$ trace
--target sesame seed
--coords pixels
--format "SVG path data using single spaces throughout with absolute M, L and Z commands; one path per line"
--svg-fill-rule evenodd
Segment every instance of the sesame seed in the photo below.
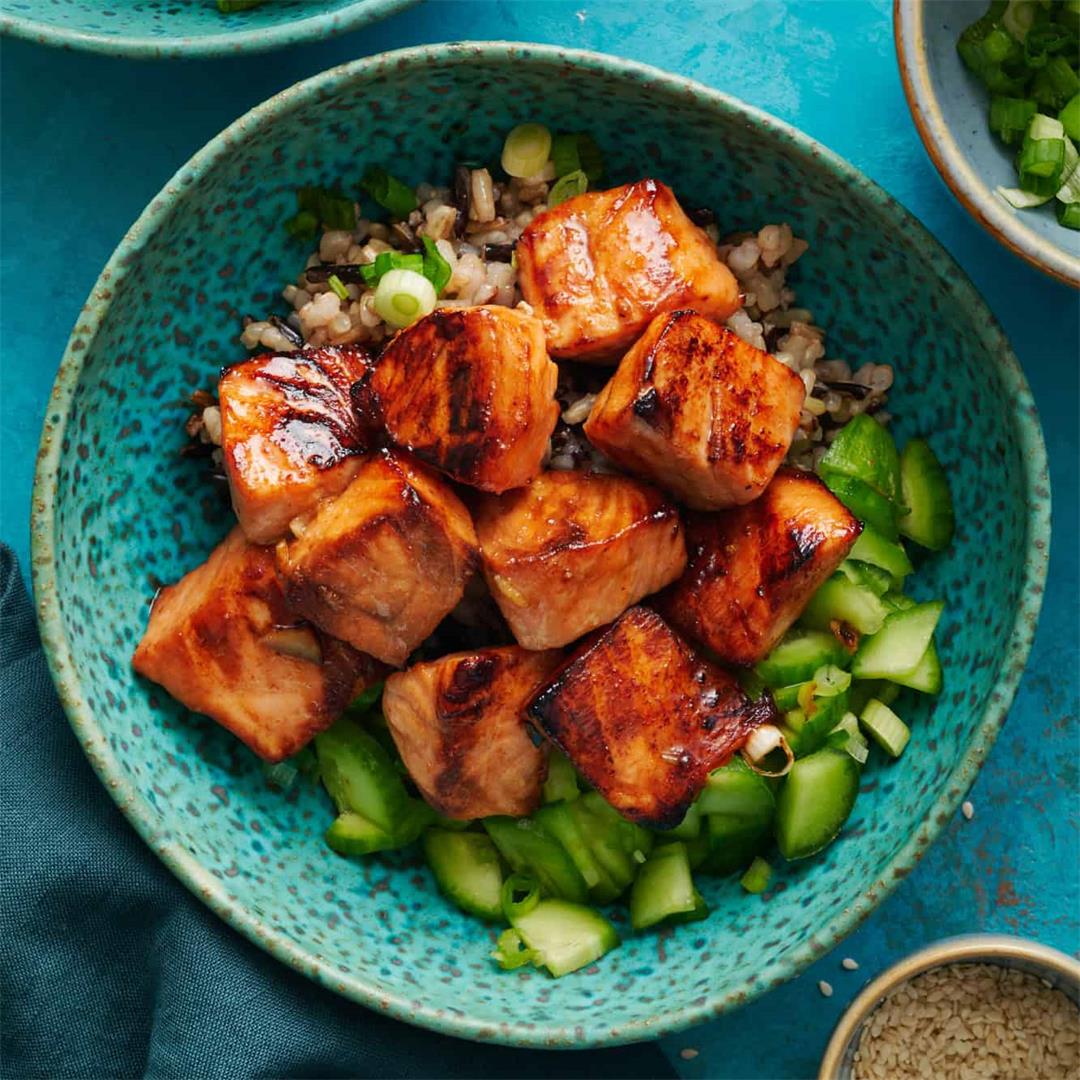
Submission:
M 846 957 L 842 960 L 841 965 L 845 970 L 852 971 L 859 969 L 859 963 L 850 957 Z
M 692 1060 L 698 1056 L 700 1052 L 695 1048 L 691 1047 L 687 1047 L 680 1050 L 680 1057 L 685 1060 Z
M 818 981 L 818 988 L 821 994 L 825 997 L 831 997 L 833 993 L 833 989 L 830 983 L 824 980 Z
M 964 801 L 961 807 L 961 811 L 966 820 L 971 821 L 974 816 L 974 807 L 972 801 Z

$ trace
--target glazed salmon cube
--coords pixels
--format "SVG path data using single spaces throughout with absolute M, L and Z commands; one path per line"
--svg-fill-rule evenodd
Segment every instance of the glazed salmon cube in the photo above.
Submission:
M 405 455 L 383 450 L 365 459 L 348 487 L 334 500 L 323 505 L 297 538 L 277 546 L 278 565 L 289 604 L 316 625 L 390 665 L 400 666 L 463 596 L 466 581 L 478 564 L 476 536 L 467 509 L 444 481 Z
M 629 477 L 594 474 L 582 471 L 543 473 L 527 488 L 479 500 L 474 514 L 485 576 L 491 592 L 519 644 L 534 650 L 564 645 L 612 620 L 628 607 L 677 578 L 685 566 L 686 552 L 679 512 L 658 490 Z
M 290 521 L 310 516 L 324 499 L 335 497 L 348 485 L 360 464 L 361 434 L 350 399 L 350 388 L 365 372 L 369 356 L 358 347 L 305 348 L 291 354 L 265 354 L 225 369 L 219 383 L 223 457 L 234 508 L 245 534 L 255 543 L 270 544 L 286 536 Z
M 536 725 L 567 755 L 584 778 L 622 815 L 641 824 L 661 828 L 676 826 L 704 785 L 709 774 L 739 749 L 756 726 L 775 718 L 775 708 L 766 694 L 757 702 L 750 701 L 731 674 L 697 657 L 683 639 L 656 613 L 640 606 L 629 609 L 613 625 L 591 637 L 530 703 L 527 711 Z
M 383 697 L 383 711 L 396 746 L 409 773 L 429 804 L 449 818 L 473 819 L 491 815 L 526 816 L 538 807 L 546 768 L 546 753 L 533 743 L 526 724 L 525 704 L 563 659 L 560 651 L 529 652 L 513 645 L 452 654 L 431 662 L 418 664 L 387 679 Z
M 606 191 L 589 192 L 567 200 L 536 217 L 524 231 L 516 247 L 520 286 L 525 299 L 543 321 L 549 351 L 554 357 L 591 361 L 616 360 L 658 313 L 689 307 L 723 321 L 739 307 L 740 295 L 736 279 L 718 257 L 715 243 L 685 215 L 671 190 L 658 180 L 646 179 Z
M 309 626 L 288 606 L 276 575 L 273 549 L 251 545 L 237 526 L 203 564 L 160 592 L 154 602 L 147 628 L 132 658 L 135 671 L 162 686 L 188 709 L 209 716 L 233 733 L 262 758 L 275 762 L 294 754 L 316 734 L 331 725 L 353 696 L 382 677 L 383 665 Z
M 715 509 L 750 502 L 762 493 L 787 453 L 799 423 L 806 388 L 799 375 L 712 320 L 687 310 L 656 316 L 642 338 L 628 352 L 595 403 L 583 428 L 592 443 L 621 466 L 658 484 L 695 509 Z
M 752 665 L 766 656 L 794 623 L 818 588 L 838 568 L 862 530 L 861 524 L 814 474 L 787 467 L 780 470 L 759 500 L 739 508 L 708 514 L 692 514 L 687 516 L 687 541 L 690 558 L 685 574 L 658 599 L 658 608 L 675 627 L 713 652 L 720 659 L 736 665 Z
M 370 373 L 354 387 L 353 398 L 361 418 L 372 430 L 383 426 L 391 441 L 459 482 L 497 493 L 524 485 L 537 476 L 560 410 L 554 396 L 559 371 L 548 357 L 541 322 L 524 311 L 498 306 L 438 310 L 395 335 Z

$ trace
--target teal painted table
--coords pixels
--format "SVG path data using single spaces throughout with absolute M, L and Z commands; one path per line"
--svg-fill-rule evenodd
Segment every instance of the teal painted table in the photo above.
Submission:
M 1042 416 L 1051 462 L 1055 534 L 1043 616 L 1031 661 L 1008 723 L 970 796 L 976 815 L 953 821 L 913 875 L 843 946 L 800 978 L 742 1011 L 663 1043 L 676 1068 L 685 1076 L 780 1077 L 811 1075 L 835 1020 L 867 978 L 901 955 L 942 936 L 978 929 L 1024 934 L 1074 953 L 1080 948 L 1077 872 L 1080 848 L 1077 812 L 1078 386 L 1080 299 L 995 246 L 951 199 L 922 150 L 904 103 L 893 55 L 888 3 L 728 2 L 473 2 L 430 2 L 366 31 L 328 43 L 244 60 L 153 65 L 62 53 L 5 41 L 2 56 L 2 248 L 0 258 L 0 538 L 12 545 L 25 569 L 33 460 L 47 395 L 67 334 L 96 275 L 127 226 L 183 160 L 236 116 L 275 91 L 322 68 L 364 54 L 423 42 L 489 38 L 536 40 L 616 53 L 667 68 L 725 90 L 792 122 L 852 161 L 903 201 L 954 254 L 996 311 L 1028 373 Z M 859 961 L 857 972 L 841 968 L 842 956 Z M 819 994 L 818 980 L 831 982 L 833 997 Z

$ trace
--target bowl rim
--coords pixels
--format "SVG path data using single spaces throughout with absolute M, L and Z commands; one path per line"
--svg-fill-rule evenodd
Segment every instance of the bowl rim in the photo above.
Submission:
M 1065 284 L 1080 288 L 1080 257 L 1037 233 L 1025 222 L 1022 211 L 1015 211 L 1004 204 L 971 166 L 948 127 L 930 76 L 925 41 L 925 0 L 893 0 L 893 27 L 895 48 L 904 94 L 921 141 L 935 168 L 952 193 L 979 225 L 1003 245 L 1030 265 Z
M 864 987 L 843 1013 L 829 1040 L 819 1069 L 818 1080 L 838 1080 L 842 1075 L 839 1070 L 845 1054 L 862 1025 L 878 1007 L 886 995 L 917 976 L 936 968 L 966 962 L 994 964 L 1009 960 L 1027 961 L 1072 982 L 1080 983 L 1080 962 L 1057 949 L 1016 935 L 974 933 L 950 937 L 930 944 L 890 965 Z
M 140 60 L 183 59 L 209 59 L 256 53 L 321 40 L 342 34 L 380 20 L 416 4 L 420 0 L 351 0 L 338 9 L 313 15 L 305 15 L 268 27 L 223 31 L 219 33 L 178 37 L 157 37 L 135 34 L 114 35 L 57 25 L 33 17 L 4 12 L 0 13 L 0 34 L 51 47 Z
M 154 197 L 114 251 L 88 298 L 66 348 L 46 411 L 32 497 L 31 569 L 37 614 L 46 658 L 69 720 L 92 766 L 133 827 L 184 885 L 234 928 L 281 961 L 347 998 L 396 1018 L 451 1035 L 530 1048 L 576 1048 L 623 1044 L 675 1033 L 749 1001 L 799 973 L 850 933 L 908 874 L 958 806 L 991 747 L 1015 693 L 1035 631 L 1046 575 L 1050 528 L 1049 486 L 1044 442 L 1035 404 L 1021 369 L 996 319 L 953 258 L 906 209 L 842 158 L 788 124 L 729 95 L 647 65 L 594 52 L 530 43 L 501 41 L 442 43 L 392 51 L 336 66 L 285 89 L 248 112 L 199 150 Z M 158 827 L 154 811 L 128 778 L 83 695 L 61 615 L 55 559 L 54 508 L 65 425 L 83 363 L 93 339 L 107 317 L 116 282 L 123 278 L 157 224 L 211 166 L 251 131 L 345 82 L 361 82 L 390 67 L 399 72 L 436 63 L 520 66 L 524 59 L 543 68 L 569 65 L 703 103 L 720 115 L 785 138 L 816 158 L 840 178 L 859 187 L 881 208 L 904 219 L 921 242 L 930 265 L 959 292 L 960 303 L 985 311 L 985 325 L 1009 400 L 1013 400 L 1028 512 L 1022 589 L 996 682 L 966 751 L 950 771 L 945 787 L 921 823 L 877 878 L 855 901 L 779 963 L 770 980 L 757 979 L 726 995 L 707 995 L 702 1003 L 620 1025 L 598 1023 L 498 1024 L 475 1017 L 453 1015 L 380 988 L 376 978 L 353 974 L 347 977 L 276 930 L 255 912 L 229 899 L 224 884 L 210 874 L 190 852 Z

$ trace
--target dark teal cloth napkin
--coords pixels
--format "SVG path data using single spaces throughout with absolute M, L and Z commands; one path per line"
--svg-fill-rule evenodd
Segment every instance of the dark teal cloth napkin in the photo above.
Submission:
M 655 1045 L 588 1052 L 523 1051 L 466 1042 L 409 1027 L 338 998 L 271 959 L 215 917 L 170 876 L 125 821 L 86 762 L 59 706 L 41 651 L 31 605 L 11 552 L 0 544 L 0 823 L 0 1075 L 7 1077 L 668 1077 L 676 1075 Z

